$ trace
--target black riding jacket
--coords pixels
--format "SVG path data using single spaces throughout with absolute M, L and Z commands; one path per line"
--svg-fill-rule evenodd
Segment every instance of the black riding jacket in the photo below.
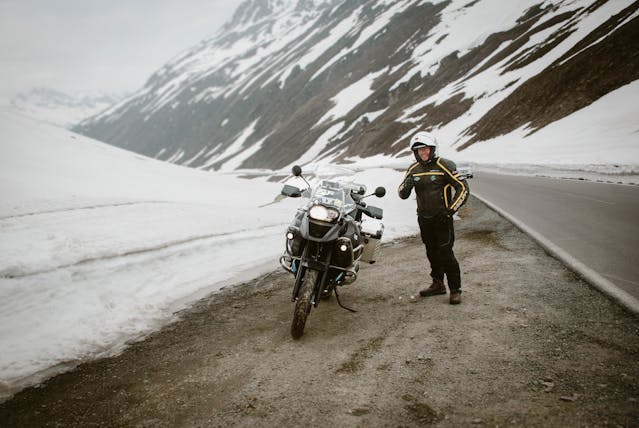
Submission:
M 406 184 L 406 178 L 413 177 L 417 203 L 417 214 L 429 218 L 441 215 L 450 215 L 457 211 L 466 201 L 469 195 L 469 188 L 466 180 L 459 177 L 457 171 L 455 163 L 443 158 L 436 157 L 426 162 L 422 161 L 416 162 L 408 168 L 403 181 L 398 190 L 399 197 L 406 200 L 410 195 L 412 187 Z M 454 188 L 454 196 L 452 191 Z

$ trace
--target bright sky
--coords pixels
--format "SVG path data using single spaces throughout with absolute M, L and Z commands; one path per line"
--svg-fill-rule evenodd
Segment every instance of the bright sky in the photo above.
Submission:
M 177 54 L 213 34 L 229 19 L 243 0 L 187 0 L 178 2 L 170 0 L 0 0 L 0 106 L 17 93 L 27 91 L 34 87 L 47 87 L 72 94 L 79 91 L 102 91 L 119 94 L 139 89 L 154 71 Z

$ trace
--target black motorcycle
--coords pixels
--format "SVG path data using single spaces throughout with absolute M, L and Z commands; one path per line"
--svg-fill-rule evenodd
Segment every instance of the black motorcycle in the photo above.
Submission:
M 292 170 L 294 176 L 302 178 L 309 188 L 303 189 L 286 184 L 280 194 L 290 197 L 310 196 L 308 203 L 297 210 L 293 221 L 286 233 L 285 251 L 279 260 L 282 267 L 296 276 L 291 300 L 295 303 L 291 332 L 293 338 L 298 340 L 303 334 L 306 321 L 312 307 L 317 307 L 321 298 L 327 299 L 334 293 L 339 306 L 354 312 L 340 303 L 337 287 L 356 280 L 360 262 L 374 263 L 378 254 L 384 225 L 377 221 L 373 229 L 368 230 L 362 229 L 362 214 L 381 220 L 383 216 L 383 209 L 367 205 L 362 199 L 372 195 L 383 197 L 387 191 L 382 187 L 378 187 L 373 194 L 366 195 L 366 186 L 338 181 L 323 180 L 313 189 L 303 176 L 300 166 L 294 166 Z

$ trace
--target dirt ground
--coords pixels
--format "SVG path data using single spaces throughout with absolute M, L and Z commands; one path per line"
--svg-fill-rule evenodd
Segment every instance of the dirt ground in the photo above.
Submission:
M 540 426 L 544 427 L 639 426 L 639 319 L 587 285 L 513 226 L 473 198 L 462 211 L 457 227 L 456 253 L 463 269 L 463 304 L 450 306 L 447 296 L 410 299 L 430 282 L 424 248 L 416 237 L 386 244 L 377 263 L 363 267 L 358 281 L 341 288 L 341 302 L 359 311 L 353 314 L 338 307 L 334 297 L 312 310 L 303 338 L 295 342 L 290 336 L 292 275 L 279 271 L 213 294 L 181 314 L 179 320 L 141 342 L 133 344 L 120 356 L 84 364 L 37 387 L 26 389 L 0 406 L 0 427 L 76 426 L 143 427 L 311 426 L 360 427 L 473 426 Z

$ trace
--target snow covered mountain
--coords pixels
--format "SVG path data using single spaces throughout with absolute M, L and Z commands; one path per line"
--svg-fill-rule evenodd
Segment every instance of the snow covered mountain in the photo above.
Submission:
M 101 93 L 82 93 L 72 96 L 50 88 L 39 87 L 17 95 L 11 100 L 11 105 L 21 112 L 33 118 L 62 127 L 69 128 L 89 117 L 99 113 L 117 102 L 119 98 L 112 95 Z
M 179 55 L 155 72 L 138 92 L 104 112 L 81 123 L 74 131 L 149 156 L 202 169 L 277 168 L 313 160 L 349 162 L 357 159 L 406 155 L 405 139 L 417 130 L 431 129 L 443 142 L 442 153 L 460 156 L 472 152 L 474 158 L 492 159 L 491 142 L 509 137 L 510 145 L 532 137 L 537 131 L 570 116 L 609 94 L 628 101 L 637 90 L 631 83 L 639 78 L 639 2 L 630 0 L 429 0 L 246 0 L 232 18 L 216 35 Z M 625 117 L 639 117 L 635 101 L 616 106 Z M 600 143 L 612 123 L 601 123 L 588 137 Z M 631 132 L 618 137 L 624 141 L 637 140 Z M 635 157 L 625 161 L 639 163 L 639 152 L 635 149 Z M 501 161 L 522 161 L 515 156 Z M 550 141 L 551 148 L 562 141 Z

